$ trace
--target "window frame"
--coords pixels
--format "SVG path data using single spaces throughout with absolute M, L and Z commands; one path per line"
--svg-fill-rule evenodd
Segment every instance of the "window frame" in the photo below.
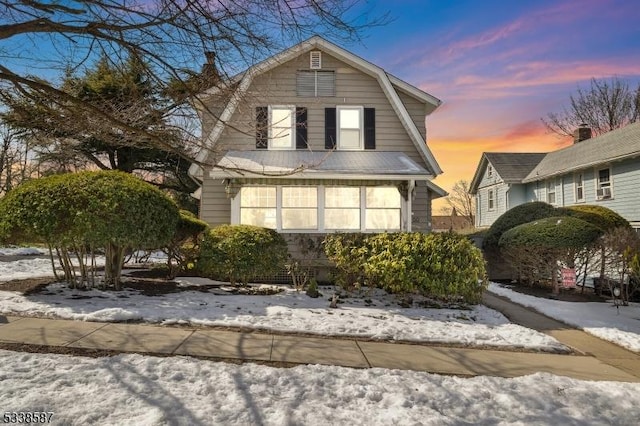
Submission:
M 490 163 L 487 168 L 487 177 L 492 179 L 494 171 L 492 166 Z
M 488 193 L 487 200 L 488 211 L 495 211 L 496 204 L 495 195 L 495 189 L 491 188 L 493 189 L 488 189 Z
M 276 227 L 272 228 L 278 232 L 287 233 L 321 233 L 350 232 L 373 233 L 386 231 L 391 232 L 401 231 L 403 227 L 403 216 L 406 212 L 408 206 L 396 186 L 386 185 L 373 186 L 361 185 L 355 186 L 341 185 L 258 185 L 247 184 L 243 185 L 237 196 L 233 198 L 231 212 L 231 222 L 234 224 L 242 224 L 242 209 L 252 207 L 242 207 L 242 189 L 250 187 L 275 188 L 276 194 L 276 205 L 275 209 L 276 221 Z M 311 187 L 316 189 L 316 203 L 317 219 L 315 228 L 303 228 L 288 229 L 283 227 L 283 217 L 282 213 L 283 209 L 293 209 L 295 208 L 283 207 L 283 188 L 301 187 L 306 188 Z M 326 193 L 326 188 L 358 188 L 358 194 L 359 228 L 330 228 L 326 227 L 325 215 L 326 205 L 325 199 Z M 367 209 L 377 209 L 367 207 L 366 198 L 366 188 L 393 188 L 397 191 L 399 203 L 399 207 L 393 209 L 397 209 L 399 218 L 398 224 L 399 228 L 387 229 L 370 229 L 366 227 Z M 338 207 L 331 207 L 328 209 L 341 209 Z M 392 209 L 388 207 L 382 207 L 378 209 Z M 349 207 L 346 209 L 353 209 L 356 207 Z
M 267 150 L 296 150 L 296 116 L 297 110 L 295 105 L 268 105 L 268 143 Z M 274 129 L 286 129 L 286 127 L 280 126 L 275 126 L 276 123 L 273 123 L 273 110 L 289 110 L 291 119 L 289 137 L 289 146 L 285 147 L 273 146 L 274 135 Z
M 579 203 L 586 202 L 586 197 L 584 188 L 584 172 L 578 172 L 574 174 L 574 199 L 575 203 Z M 579 189 L 582 193 L 582 197 L 578 196 Z
M 555 178 L 551 179 L 546 181 L 546 200 L 548 204 L 554 205 L 554 206 L 558 204 L 557 189 L 557 183 Z M 553 200 L 551 200 L 551 195 L 553 195 Z
M 354 151 L 364 151 L 364 106 L 336 106 L 336 140 L 337 138 L 336 148 L 337 150 Z M 342 137 L 341 130 L 342 132 L 341 119 L 341 111 L 358 111 L 359 115 L 359 143 L 358 147 L 350 147 L 346 148 L 342 146 Z M 344 130 L 353 130 L 353 128 L 348 128 Z
M 600 168 L 595 168 L 595 183 L 596 195 L 595 197 L 596 201 L 603 201 L 610 200 L 614 198 L 613 189 L 613 175 L 611 166 Z M 607 197 L 601 196 L 603 197 L 598 197 L 598 191 L 605 188 L 609 188 L 610 195 Z M 603 183 L 601 180 L 600 174 L 603 170 L 608 172 L 608 179 L 606 183 Z

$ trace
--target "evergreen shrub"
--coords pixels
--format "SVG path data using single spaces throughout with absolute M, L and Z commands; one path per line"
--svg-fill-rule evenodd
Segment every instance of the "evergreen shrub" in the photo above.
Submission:
M 232 284 L 241 283 L 248 284 L 249 280 L 259 277 L 273 275 L 283 270 L 288 254 L 287 244 L 283 237 L 274 230 L 250 225 L 220 225 L 204 233 L 201 238 L 198 262 L 198 269 L 201 274 L 211 278 L 228 281 Z

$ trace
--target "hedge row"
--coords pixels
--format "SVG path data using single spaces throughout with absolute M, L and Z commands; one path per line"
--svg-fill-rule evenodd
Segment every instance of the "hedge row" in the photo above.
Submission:
M 432 297 L 455 301 L 463 301 L 469 303 L 478 303 L 486 286 L 484 262 L 480 251 L 465 237 L 449 233 L 436 234 L 410 233 L 385 233 L 372 235 L 352 234 L 331 234 L 325 240 L 325 251 L 329 259 L 335 263 L 338 270 L 337 279 L 342 285 L 349 285 L 355 282 L 382 288 L 391 293 L 411 293 L 415 292 Z

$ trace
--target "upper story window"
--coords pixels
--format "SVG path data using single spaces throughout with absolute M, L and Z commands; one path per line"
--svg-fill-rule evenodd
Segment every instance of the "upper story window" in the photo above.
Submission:
M 335 97 L 335 71 L 298 70 L 296 77 L 296 92 L 298 97 Z
M 492 178 L 493 176 L 493 168 L 491 164 L 489 164 L 487 168 L 487 174 L 488 178 Z
M 363 107 L 338 107 L 337 110 L 338 143 L 337 147 L 341 150 L 363 150 Z
M 550 204 L 555 205 L 557 201 L 556 198 L 556 183 L 554 179 L 553 180 L 549 180 L 547 183 L 547 202 Z
M 295 106 L 272 106 L 269 110 L 269 149 L 294 149 L 295 133 L 295 118 L 296 110 Z
M 488 210 L 494 210 L 495 208 L 495 192 L 493 189 L 489 189 L 491 190 L 488 190 Z
M 596 198 L 599 200 L 608 199 L 612 198 L 612 188 L 611 171 L 609 167 L 605 169 L 601 169 L 597 171 L 596 192 Z
M 577 173 L 574 178 L 574 185 L 575 201 L 577 202 L 581 202 L 585 201 L 584 188 L 584 174 L 582 173 Z

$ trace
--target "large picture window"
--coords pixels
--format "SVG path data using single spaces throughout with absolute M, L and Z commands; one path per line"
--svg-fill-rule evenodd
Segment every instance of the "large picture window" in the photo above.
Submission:
M 400 230 L 400 217 L 401 203 L 399 191 L 394 187 L 368 187 L 366 190 L 366 228 L 369 230 Z
M 360 187 L 325 187 L 325 196 L 324 223 L 325 229 L 334 230 L 358 230 L 361 228 L 360 217 Z
M 318 204 L 317 187 L 282 187 L 282 206 L 281 210 L 282 220 L 282 229 L 318 229 Z
M 363 150 L 363 108 L 359 107 L 340 107 L 337 109 L 338 113 L 338 149 L 343 150 Z
M 240 223 L 276 229 L 277 225 L 276 216 L 276 187 L 263 186 L 265 187 L 242 187 L 240 191 Z

